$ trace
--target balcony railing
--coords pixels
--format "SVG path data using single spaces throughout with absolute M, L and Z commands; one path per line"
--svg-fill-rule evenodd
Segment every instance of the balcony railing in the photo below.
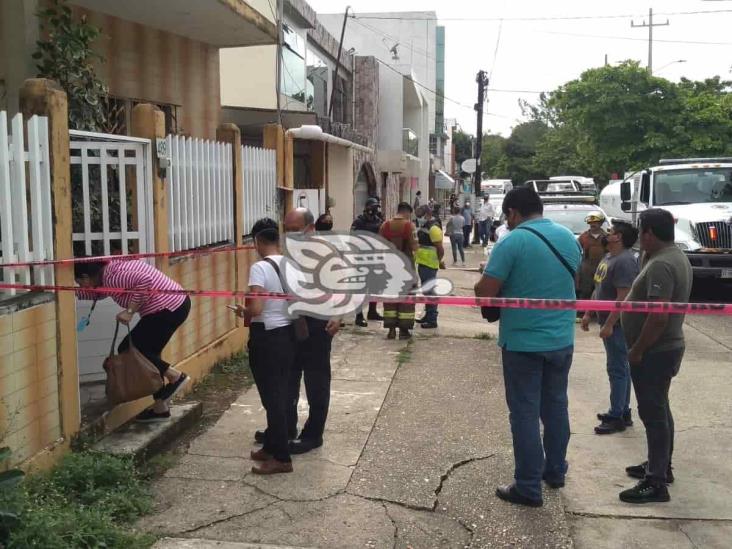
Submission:
M 416 133 L 412 130 L 408 128 L 404 128 L 402 131 L 402 143 L 404 152 L 415 157 L 419 157 L 419 139 Z

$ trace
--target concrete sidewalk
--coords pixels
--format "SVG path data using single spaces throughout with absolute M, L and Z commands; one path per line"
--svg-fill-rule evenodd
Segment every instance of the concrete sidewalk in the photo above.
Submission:
M 617 492 L 635 483 L 624 475 L 624 466 L 645 460 L 645 434 L 640 420 L 624 433 L 604 437 L 594 436 L 595 414 L 606 409 L 609 392 L 603 347 L 596 333 L 578 333 L 570 384 L 571 438 L 569 452 L 570 470 L 565 490 L 544 490 L 545 507 L 533 510 L 504 503 L 494 496 L 495 486 L 512 481 L 513 456 L 499 355 L 495 340 L 498 326 L 481 321 L 477 308 L 441 308 L 438 330 L 416 330 L 412 343 L 385 340 L 385 331 L 374 323 L 366 329 L 349 328 L 335 338 L 333 358 L 333 394 L 324 447 L 304 456 L 294 456 L 295 473 L 265 479 L 250 474 L 254 430 L 264 426 L 264 414 L 254 387 L 238 399 L 215 426 L 194 441 L 182 459 L 157 484 L 157 513 L 141 521 L 142 528 L 170 538 L 158 542 L 159 549 L 398 548 L 576 547 L 597 549 L 622 547 L 727 548 L 732 535 L 732 463 L 729 459 L 731 426 L 729 398 L 732 367 L 732 319 L 690 319 L 687 323 L 687 355 L 671 391 L 678 436 L 674 461 L 677 480 L 671 487 L 671 503 L 641 507 L 620 503 Z M 442 272 L 454 282 L 458 294 L 471 295 L 482 253 L 477 248 L 468 252 L 471 268 L 452 268 Z

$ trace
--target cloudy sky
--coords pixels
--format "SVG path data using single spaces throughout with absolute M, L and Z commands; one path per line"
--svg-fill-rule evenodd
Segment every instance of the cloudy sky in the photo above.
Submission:
M 578 76 L 584 69 L 602 65 L 607 53 L 609 64 L 632 58 L 646 64 L 648 52 L 648 28 L 631 28 L 632 19 L 639 24 L 646 20 L 649 6 L 654 9 L 654 23 L 663 23 L 668 19 L 671 25 L 654 28 L 654 73 L 675 81 L 682 76 L 697 79 L 718 75 L 732 79 L 732 1 L 720 0 L 616 0 L 609 2 L 578 0 L 448 0 L 307 0 L 318 13 L 343 12 L 349 4 L 357 15 L 382 11 L 435 11 L 446 30 L 446 116 L 457 120 L 466 131 L 475 133 L 475 117 L 472 107 L 476 99 L 475 75 L 480 68 L 492 73 L 486 117 L 484 125 L 488 130 L 508 135 L 521 116 L 518 99 L 534 101 L 537 96 L 533 91 L 550 90 Z M 682 14 L 678 12 L 719 11 L 712 14 Z

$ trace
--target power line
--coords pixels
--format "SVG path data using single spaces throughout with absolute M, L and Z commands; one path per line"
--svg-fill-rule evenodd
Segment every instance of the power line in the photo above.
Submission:
M 535 29 L 534 32 L 548 34 L 569 36 L 585 38 L 591 38 L 613 40 L 640 41 L 647 42 L 647 38 L 643 38 L 624 36 L 600 35 L 554 31 Z M 677 44 L 696 45 L 707 45 L 732 46 L 732 42 L 721 42 L 699 41 L 676 40 L 658 39 L 654 38 L 654 42 Z
M 472 17 L 432 18 L 401 16 L 373 15 L 359 15 L 355 14 L 351 16 L 355 19 L 419 21 L 440 21 L 444 22 L 451 21 L 476 22 L 498 21 L 519 22 L 554 21 L 574 21 L 597 20 L 625 19 L 636 17 L 641 17 L 647 14 L 641 14 L 635 13 L 633 14 L 595 15 L 565 16 L 518 17 Z M 714 14 L 725 13 L 732 13 L 732 9 L 722 9 L 718 10 L 703 10 L 676 12 L 667 12 L 659 13 L 656 15 L 669 16 L 684 16 Z

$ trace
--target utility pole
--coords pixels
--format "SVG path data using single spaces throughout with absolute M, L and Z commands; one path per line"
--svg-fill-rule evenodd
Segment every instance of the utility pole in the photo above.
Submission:
M 478 87 L 478 101 L 475 106 L 477 114 L 477 125 L 475 153 L 476 165 L 476 170 L 474 174 L 474 193 L 476 196 L 479 194 L 482 177 L 481 160 L 482 152 L 483 127 L 484 106 L 485 102 L 485 95 L 489 80 L 486 71 L 480 70 L 477 75 L 476 80 Z
M 653 27 L 668 26 L 670 25 L 668 18 L 665 23 L 653 23 L 653 9 L 649 7 L 649 18 L 648 23 L 644 20 L 642 24 L 637 24 L 633 21 L 631 21 L 631 28 L 649 28 L 648 59 L 648 70 L 649 74 L 653 75 Z
M 278 37 L 277 41 L 276 62 L 276 104 L 278 125 L 282 126 L 281 90 L 282 84 L 282 58 L 283 34 L 284 0 L 277 0 L 277 31 Z
M 338 75 L 341 62 L 341 56 L 345 34 L 349 10 L 351 6 L 347 6 L 345 10 L 338 51 L 338 56 L 336 60 L 336 65 L 334 73 L 332 90 L 330 103 L 328 111 L 328 119 L 331 121 L 333 107 L 336 89 L 338 85 Z

